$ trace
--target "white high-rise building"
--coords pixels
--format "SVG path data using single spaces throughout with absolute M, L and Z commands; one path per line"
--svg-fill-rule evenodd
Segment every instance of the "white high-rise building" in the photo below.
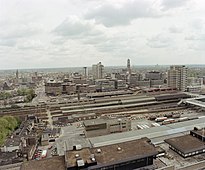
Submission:
M 129 74 L 131 74 L 131 70 L 130 59 L 128 59 L 127 62 L 127 69 Z
M 100 61 L 98 64 L 96 64 L 92 65 L 92 70 L 93 78 L 96 79 L 100 79 L 104 78 L 104 67 L 101 63 Z
M 187 67 L 183 65 L 174 65 L 169 67 L 171 68 L 168 71 L 168 86 L 174 88 L 176 88 L 181 91 L 185 91 L 187 87 Z

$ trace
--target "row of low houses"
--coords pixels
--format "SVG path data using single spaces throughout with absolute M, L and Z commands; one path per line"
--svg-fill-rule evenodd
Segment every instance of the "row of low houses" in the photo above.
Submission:
M 3 154 L 5 155 L 6 153 L 10 154 L 12 153 L 16 153 L 17 155 L 17 157 L 29 160 L 31 160 L 34 153 L 36 149 L 38 143 L 38 139 L 34 130 L 33 131 L 34 126 L 34 122 L 30 121 L 32 120 L 27 120 L 23 122 L 22 122 L 19 128 L 9 137 L 7 139 L 1 149 L 0 155 Z M 6 165 L 6 160 L 4 160 L 4 163 L 2 162 L 3 165 L 5 163 Z
M 48 145 L 50 140 L 54 140 L 59 137 L 60 133 L 61 133 L 60 128 L 56 128 L 50 129 L 46 128 L 46 124 L 39 120 L 36 116 L 32 115 L 28 115 L 25 121 L 22 121 L 18 129 L 17 129 L 6 139 L 5 143 L 1 146 L 0 155 L 0 170 L 2 165 L 3 166 L 4 166 L 17 163 L 21 163 L 26 160 L 32 160 L 35 153 L 39 145 Z M 49 138 L 45 138 L 46 135 Z

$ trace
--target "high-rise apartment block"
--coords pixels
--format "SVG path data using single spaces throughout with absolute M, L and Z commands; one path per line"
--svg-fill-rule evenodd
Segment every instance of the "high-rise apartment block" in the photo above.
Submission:
M 183 65 L 173 65 L 175 66 L 170 66 L 170 69 L 168 71 L 168 86 L 174 88 L 176 88 L 181 91 L 185 91 L 187 86 L 187 67 Z
M 96 64 L 92 65 L 92 70 L 93 78 L 96 79 L 102 79 L 104 76 L 104 67 L 101 63 L 100 61 L 98 64 Z
M 131 70 L 130 59 L 128 59 L 127 62 L 127 70 L 129 74 L 131 74 Z

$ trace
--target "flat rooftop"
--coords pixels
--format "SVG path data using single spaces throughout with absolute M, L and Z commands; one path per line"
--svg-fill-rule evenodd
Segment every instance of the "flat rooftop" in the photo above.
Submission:
M 34 160 L 26 162 L 23 163 L 21 167 L 21 170 L 65 170 L 65 161 L 64 156 L 55 156 L 55 157 L 43 159 L 38 161 Z
M 90 158 L 91 154 L 90 148 L 84 148 L 81 150 L 77 150 L 67 151 L 65 155 L 66 162 L 67 164 L 67 168 L 69 167 L 73 167 L 77 166 L 77 159 L 80 158 L 86 163 L 90 162 L 89 161 L 91 162 Z
M 12 138 L 7 138 L 7 139 L 4 145 L 8 147 L 15 146 L 20 146 L 21 140 L 20 136 L 15 136 Z
M 106 122 L 106 120 L 104 119 L 89 119 L 91 120 L 86 120 L 83 122 L 85 127 L 88 126 L 96 125 L 105 124 Z
M 193 130 L 191 131 L 198 135 L 204 137 L 205 137 L 205 128 L 198 130 Z
M 17 153 L 15 152 L 1 152 L 0 150 L 0 166 L 11 164 L 21 162 L 23 162 L 23 158 L 17 157 Z M 1 166 L 0 168 L 1 170 Z
M 202 150 L 205 149 L 205 143 L 194 137 L 190 135 L 186 135 L 182 136 L 172 138 L 168 139 L 167 139 L 164 141 L 176 149 L 185 154 L 192 152 L 194 152 L 198 150 Z
M 142 138 L 140 139 L 122 143 L 105 146 L 94 148 L 91 149 L 91 152 L 95 155 L 96 161 L 97 159 L 98 164 L 107 164 L 115 162 L 119 162 L 124 160 L 128 160 L 144 158 L 145 157 L 157 155 L 158 153 L 157 149 L 150 143 L 151 141 L 147 138 Z M 100 149 L 101 151 L 100 153 L 96 150 Z
M 204 126 L 205 119 L 203 116 L 203 118 L 192 120 L 181 122 L 165 125 L 159 127 L 155 127 L 147 129 L 138 130 L 125 132 L 120 133 L 112 134 L 101 136 L 89 138 L 90 142 L 94 147 L 98 146 L 102 146 L 107 145 L 114 144 L 122 142 L 126 142 L 126 141 L 139 139 L 145 136 L 151 139 L 158 138 L 158 137 L 167 136 L 184 132 L 188 131 L 193 130 L 195 126 Z
M 81 159 L 86 163 L 92 163 L 92 162 L 91 158 L 95 158 L 97 162 L 97 166 L 103 165 L 105 164 L 109 165 L 110 164 L 114 164 L 118 162 L 123 162 L 125 161 L 138 159 L 157 155 L 158 151 L 156 147 L 151 143 L 150 139 L 146 138 L 142 138 L 140 139 L 111 145 L 93 148 L 83 148 L 82 150 L 68 151 L 66 152 L 66 156 L 65 156 L 67 164 L 67 167 L 73 167 L 77 166 L 77 160 Z

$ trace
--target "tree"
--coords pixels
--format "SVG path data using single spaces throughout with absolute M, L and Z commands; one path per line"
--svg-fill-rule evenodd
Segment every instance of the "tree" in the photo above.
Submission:
M 26 93 L 27 95 L 26 99 L 27 99 L 28 102 L 32 101 L 32 100 L 35 96 L 35 91 L 32 89 L 28 89 Z
M 6 135 L 4 133 L 0 133 L 0 147 L 5 141 Z
M 23 89 L 18 89 L 17 92 L 19 96 L 26 96 L 26 102 L 28 102 L 32 101 L 32 100 L 35 96 L 35 91 L 32 89 L 28 88 L 27 89 L 25 88 L 21 88 Z
M 3 116 L 3 118 L 7 120 L 9 124 L 9 128 L 12 132 L 18 125 L 18 123 L 15 117 L 11 116 Z
M 16 118 L 12 116 L 2 116 L 4 117 L 0 117 L 0 145 L 1 145 L 5 142 L 6 138 L 12 131 L 18 127 L 20 123 L 19 119 Z
M 0 119 L 0 124 L 5 128 L 9 128 L 9 122 L 5 119 L 3 117 L 1 118 Z

